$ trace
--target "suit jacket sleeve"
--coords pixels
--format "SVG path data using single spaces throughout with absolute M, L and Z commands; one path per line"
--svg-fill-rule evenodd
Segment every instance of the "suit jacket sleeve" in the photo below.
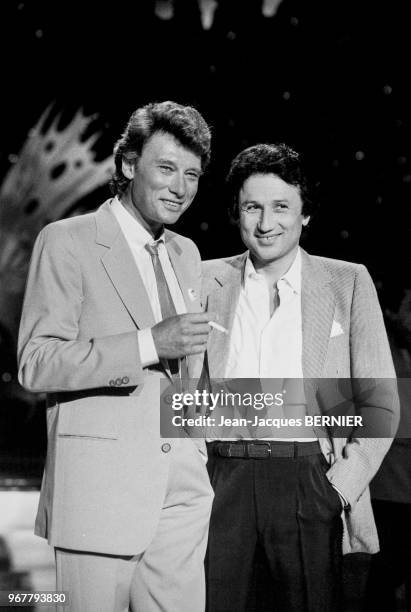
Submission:
M 351 310 L 350 344 L 351 374 L 352 385 L 358 389 L 360 401 L 357 407 L 359 413 L 375 427 L 375 433 L 380 437 L 362 437 L 352 436 L 345 446 L 343 452 L 327 473 L 330 482 L 342 492 L 352 507 L 354 507 L 376 472 L 391 444 L 399 423 L 399 402 L 397 390 L 396 377 L 383 319 L 374 284 L 365 266 L 358 266 L 354 287 Z M 364 394 L 360 392 L 361 387 L 368 389 Z
M 18 342 L 19 381 L 28 390 L 39 392 L 67 391 L 105 387 L 113 384 L 113 377 L 119 376 L 130 385 L 136 385 L 143 381 L 143 371 L 140 363 L 137 330 L 109 336 L 79 339 L 79 324 L 84 298 L 81 266 L 71 235 L 58 224 L 53 224 L 41 230 L 34 247 L 27 282 Z

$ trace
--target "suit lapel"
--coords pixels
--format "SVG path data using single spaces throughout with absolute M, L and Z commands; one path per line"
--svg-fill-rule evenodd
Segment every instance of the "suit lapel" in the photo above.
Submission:
M 200 286 L 200 278 L 194 278 L 192 270 L 192 263 L 190 258 L 185 257 L 183 252 L 172 233 L 165 231 L 165 242 L 170 261 L 180 287 L 186 307 L 188 313 L 193 312 L 202 312 L 200 300 L 200 296 L 196 288 Z M 196 364 L 198 360 L 198 356 L 194 355 L 189 355 L 186 357 L 189 376 L 195 371 Z
M 302 251 L 302 315 L 303 349 L 302 362 L 304 378 L 320 378 L 322 375 L 330 337 L 335 308 L 335 297 L 331 285 L 331 278 L 329 273 L 322 262 Z
M 108 200 L 96 213 L 96 223 L 97 227 L 96 242 L 106 247 L 101 258 L 102 263 L 121 300 L 138 328 L 144 328 L 153 326 L 155 322 L 149 299 L 143 282 L 129 247 L 117 221 L 110 209 L 110 204 Z
M 228 335 L 217 330 L 213 329 L 211 334 L 208 351 L 208 357 L 210 373 L 211 378 L 224 378 L 229 349 L 229 343 L 235 312 L 239 297 L 241 288 L 241 284 L 242 272 L 247 253 L 222 265 L 221 272 L 215 275 L 215 282 L 217 287 L 213 292 L 209 294 L 207 302 L 207 310 L 218 315 L 218 322 L 228 330 Z
M 200 278 L 195 278 L 193 274 L 192 261 L 186 256 L 185 258 L 181 248 L 172 234 L 166 230 L 165 235 L 165 242 L 169 258 L 181 290 L 185 303 L 188 312 L 201 312 L 200 295 L 196 289 L 200 286 Z

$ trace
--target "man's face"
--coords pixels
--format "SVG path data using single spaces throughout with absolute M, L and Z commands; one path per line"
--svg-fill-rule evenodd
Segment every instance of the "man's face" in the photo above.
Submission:
M 239 194 L 239 214 L 241 238 L 250 251 L 253 263 L 258 268 L 262 268 L 274 262 L 283 262 L 286 266 L 291 264 L 295 255 L 303 226 L 307 225 L 309 218 L 302 215 L 302 202 L 298 187 L 290 185 L 276 175 L 272 174 L 256 174 L 249 177 L 244 183 Z
M 163 224 L 174 224 L 185 210 L 190 206 L 197 192 L 199 179 L 202 172 L 200 157 L 182 145 L 171 134 L 164 132 L 155 132 L 143 147 L 140 157 L 129 160 L 124 158 L 122 168 L 124 176 L 132 180 L 126 192 L 121 198 L 124 205 L 142 224 L 151 233 L 155 235 Z

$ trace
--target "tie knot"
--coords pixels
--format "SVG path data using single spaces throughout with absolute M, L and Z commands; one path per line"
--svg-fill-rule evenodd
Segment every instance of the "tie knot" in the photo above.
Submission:
M 156 242 L 152 243 L 147 243 L 145 246 L 146 250 L 149 252 L 152 257 L 154 256 L 158 256 L 158 252 L 160 240 Z

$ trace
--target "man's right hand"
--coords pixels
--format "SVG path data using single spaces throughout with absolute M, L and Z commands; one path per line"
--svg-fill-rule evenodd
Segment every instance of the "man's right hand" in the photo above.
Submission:
M 164 320 L 152 327 L 151 331 L 156 349 L 159 357 L 167 359 L 174 359 L 183 357 L 187 355 L 199 354 L 205 351 L 207 343 L 208 335 L 211 329 L 207 322 L 213 319 L 212 314 L 205 312 L 200 313 L 191 313 L 173 316 Z

